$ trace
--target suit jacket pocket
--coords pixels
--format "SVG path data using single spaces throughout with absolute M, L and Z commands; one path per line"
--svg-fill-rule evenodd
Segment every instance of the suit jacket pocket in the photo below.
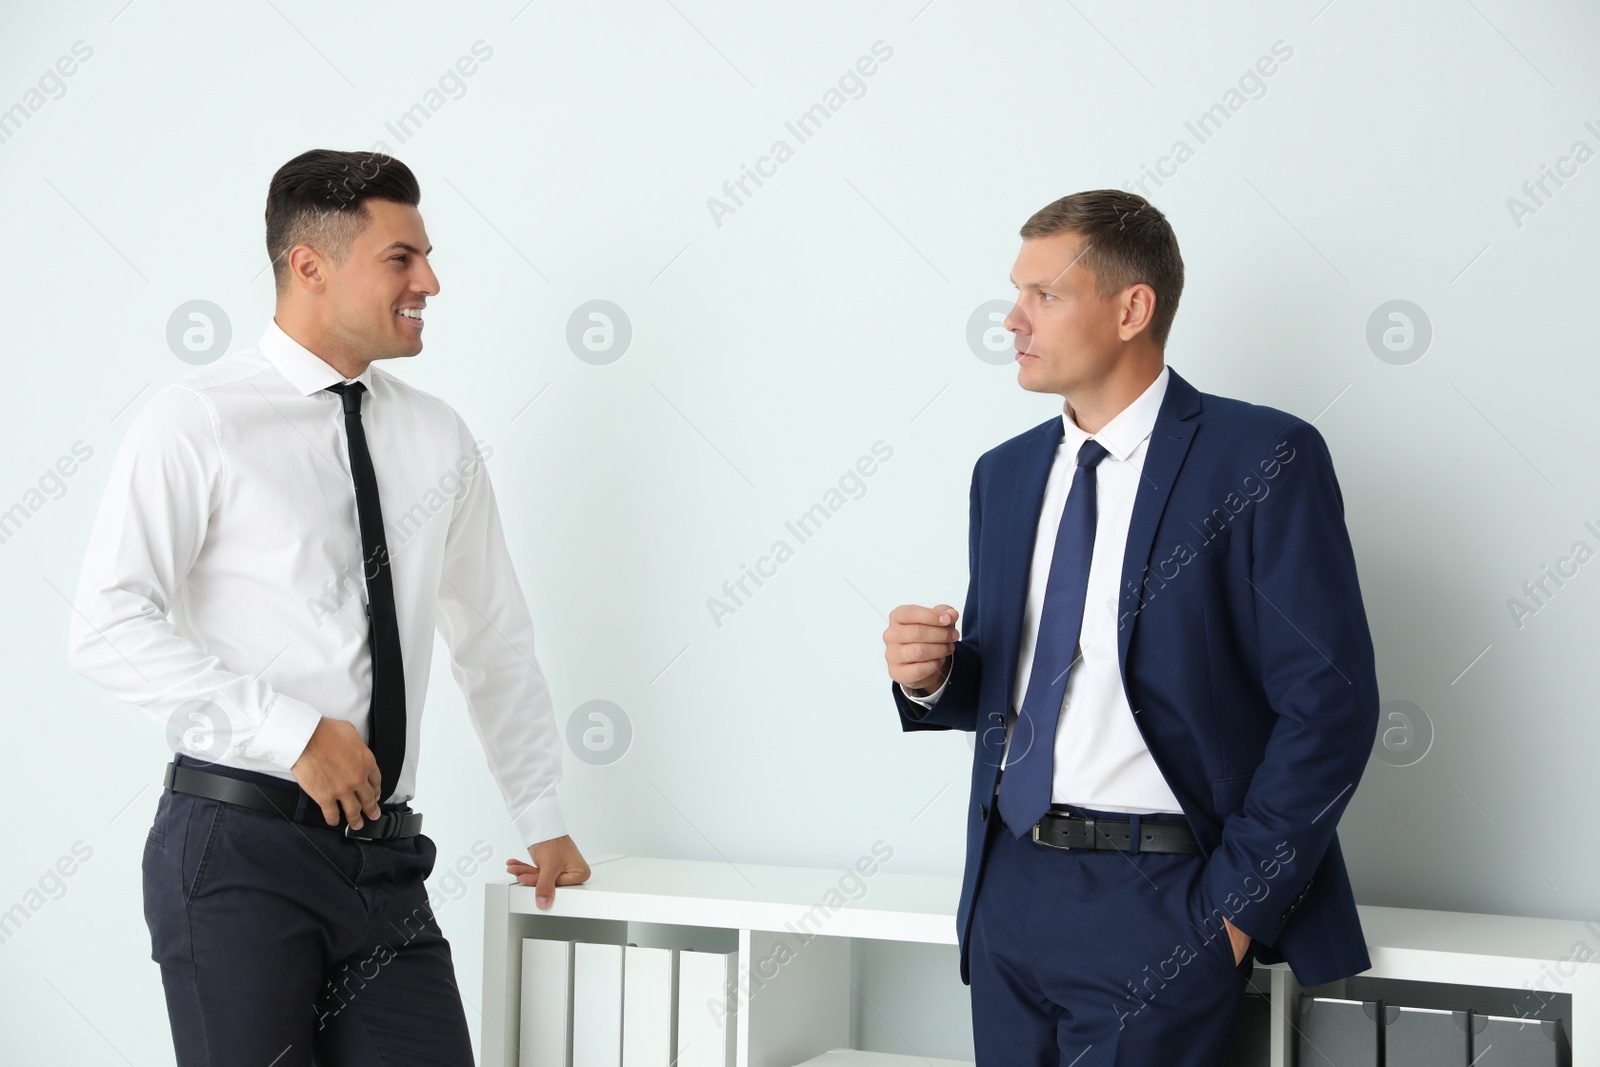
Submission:
M 1211 780 L 1214 806 L 1218 815 L 1224 817 L 1237 811 L 1242 807 L 1243 801 L 1253 777 L 1254 773 L 1216 778 Z

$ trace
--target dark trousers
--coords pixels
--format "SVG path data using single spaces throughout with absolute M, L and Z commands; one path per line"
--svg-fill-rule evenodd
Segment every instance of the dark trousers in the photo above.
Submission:
M 339 1065 L 472 1065 L 471 1046 L 449 949 L 428 903 L 423 881 L 435 865 L 436 847 L 425 835 L 372 843 L 348 839 L 334 830 L 296 824 L 277 814 L 164 790 L 142 858 L 144 903 L 154 959 L 160 966 L 179 1067 L 297 1067 Z M 213 766 L 236 777 L 282 786 L 282 779 Z M 180 763 L 203 766 L 180 754 Z
M 986 845 L 988 859 L 975 900 L 969 939 L 969 973 L 977 1067 L 1216 1067 L 1225 1057 L 1253 965 L 1253 945 L 1238 965 L 1220 917 L 1204 922 L 1212 907 L 1200 883 L 1206 860 L 1196 855 L 1058 849 L 1013 836 L 997 813 L 991 810 Z M 1077 813 L 1126 819 L 1116 813 L 1074 808 Z M 1183 819 L 1159 814 L 1142 819 Z

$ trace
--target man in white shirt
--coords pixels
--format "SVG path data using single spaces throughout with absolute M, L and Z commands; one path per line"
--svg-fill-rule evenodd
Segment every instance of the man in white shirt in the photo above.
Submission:
M 1360 778 L 1374 741 L 1379 703 L 1373 653 L 1332 461 L 1316 429 L 1286 412 L 1200 392 L 1165 364 L 1165 346 L 1183 284 L 1183 263 L 1168 220 L 1137 194 L 1098 189 L 1062 198 L 1028 219 L 1012 276 L 1020 296 L 1004 323 L 1016 338 L 1019 385 L 1063 397 L 1062 414 L 986 452 L 974 467 L 970 503 L 968 592 L 965 607 L 904 605 L 891 612 L 884 651 L 903 730 L 975 730 L 966 866 L 957 918 L 962 978 L 970 984 L 977 1065 L 1214 1067 L 1226 1053 L 1253 961 L 1288 961 L 1303 986 L 1335 981 L 1371 966 L 1334 827 Z
M 585 882 L 591 871 L 566 831 L 556 791 L 562 765 L 550 694 L 535 657 L 532 622 L 512 568 L 482 448 L 450 406 L 374 365 L 421 352 L 424 304 L 438 290 L 413 173 L 389 156 L 313 149 L 286 163 L 272 178 L 266 207 L 267 243 L 276 277 L 277 309 L 256 347 L 233 354 L 160 391 L 136 418 L 111 470 L 78 585 L 68 651 L 74 667 L 165 724 L 176 751 L 143 856 L 145 913 L 161 970 L 179 1064 L 469 1064 L 471 1044 L 449 952 L 422 887 L 437 853 L 412 809 L 434 628 L 445 637 L 473 725 L 532 863 L 509 859 L 507 869 L 548 907 L 556 886 Z

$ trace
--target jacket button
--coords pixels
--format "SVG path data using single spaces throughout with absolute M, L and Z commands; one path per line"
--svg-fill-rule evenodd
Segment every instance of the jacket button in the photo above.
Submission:
M 988 810 L 987 805 L 980 803 L 978 807 L 978 810 L 980 821 L 987 821 L 988 815 Z

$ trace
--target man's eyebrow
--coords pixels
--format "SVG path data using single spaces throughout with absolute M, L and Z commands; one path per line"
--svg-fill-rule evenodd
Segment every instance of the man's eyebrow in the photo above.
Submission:
M 400 241 L 396 241 L 380 251 L 380 255 L 397 248 L 416 254 L 430 255 L 434 247 L 430 245 L 426 252 L 421 252 L 414 246 L 406 242 Z
M 1042 279 L 1037 281 L 1031 281 L 1024 288 L 1037 289 L 1042 289 L 1052 285 L 1056 279 Z M 1010 279 L 1014 287 L 1020 288 L 1013 278 Z

